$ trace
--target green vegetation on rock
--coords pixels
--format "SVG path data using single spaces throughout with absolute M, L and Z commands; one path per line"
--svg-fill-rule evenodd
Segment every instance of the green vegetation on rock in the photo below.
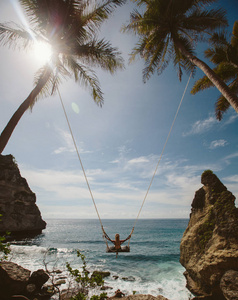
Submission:
M 206 220 L 200 227 L 198 231 L 199 243 L 201 250 L 204 251 L 206 246 L 208 242 L 211 238 L 213 234 L 213 231 L 215 227 L 215 218 L 214 214 L 213 209 L 211 209 L 208 214 L 208 216 Z

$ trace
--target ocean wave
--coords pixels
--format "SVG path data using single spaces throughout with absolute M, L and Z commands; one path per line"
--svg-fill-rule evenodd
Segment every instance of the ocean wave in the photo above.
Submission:
M 71 240 L 67 242 L 70 242 L 68 243 L 75 244 L 102 244 L 106 243 L 102 240 Z
M 120 253 L 119 254 L 117 259 L 121 259 L 125 261 L 138 262 L 157 262 L 174 261 L 179 261 L 179 254 L 175 253 L 169 254 L 131 254 L 132 253 L 128 254 Z M 107 254 L 110 255 L 116 255 L 114 254 Z

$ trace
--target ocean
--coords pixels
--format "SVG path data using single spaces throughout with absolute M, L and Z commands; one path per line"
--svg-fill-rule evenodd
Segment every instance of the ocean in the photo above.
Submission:
M 61 275 L 66 273 L 66 262 L 70 263 L 71 267 L 80 269 L 82 266 L 81 260 L 77 256 L 77 249 L 86 256 L 87 269 L 91 271 L 95 270 L 108 271 L 112 274 L 105 279 L 105 285 L 113 288 L 107 290 L 108 295 L 111 297 L 118 288 L 127 295 L 134 293 L 150 294 L 155 296 L 162 295 L 170 300 L 188 300 L 191 295 L 185 287 L 186 282 L 183 274 L 184 269 L 179 262 L 180 254 L 180 243 L 183 233 L 188 225 L 188 220 L 182 219 L 139 219 L 136 226 L 130 242 L 130 247 L 131 251 L 128 253 L 119 253 L 118 257 L 113 253 L 106 253 L 106 245 L 102 237 L 102 232 L 99 220 L 74 220 L 52 219 L 47 221 L 47 226 L 43 233 L 35 238 L 12 242 L 10 260 L 32 271 L 47 267 L 48 270 L 57 269 L 64 271 Z M 106 232 L 112 240 L 117 232 L 122 239 L 126 238 L 129 234 L 134 224 L 134 220 L 102 220 L 103 225 Z M 64 288 L 67 287 L 63 285 L 60 287 Z

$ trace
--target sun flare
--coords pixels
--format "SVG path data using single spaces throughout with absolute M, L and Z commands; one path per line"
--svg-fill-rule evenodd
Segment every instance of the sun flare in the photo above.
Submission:
M 34 55 L 40 63 L 45 63 L 49 61 L 51 57 L 52 53 L 52 49 L 50 45 L 46 43 L 42 42 L 35 42 L 33 52 L 34 50 Z

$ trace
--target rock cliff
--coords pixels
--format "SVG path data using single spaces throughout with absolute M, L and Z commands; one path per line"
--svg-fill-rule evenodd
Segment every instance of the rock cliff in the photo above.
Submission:
M 14 161 L 13 155 L 8 155 L 6 156 L 0 155 L 0 212 L 1 216 L 0 227 L 0 234 L 10 231 L 12 237 L 18 236 L 25 237 L 39 234 L 46 226 L 46 222 L 42 220 L 40 211 L 36 204 L 36 196 L 30 189 L 27 183 L 26 179 L 22 178 L 19 170 L 17 165 Z
M 199 296 L 193 299 L 212 299 L 216 300 L 233 299 L 238 299 L 238 291 L 237 287 L 238 269 L 238 208 L 235 207 L 235 196 L 230 192 L 226 188 L 212 171 L 208 170 L 202 174 L 201 181 L 203 187 L 196 192 L 193 200 L 189 223 L 181 241 L 180 250 L 180 261 L 186 270 L 184 274 L 187 281 L 187 287 L 194 295 Z

